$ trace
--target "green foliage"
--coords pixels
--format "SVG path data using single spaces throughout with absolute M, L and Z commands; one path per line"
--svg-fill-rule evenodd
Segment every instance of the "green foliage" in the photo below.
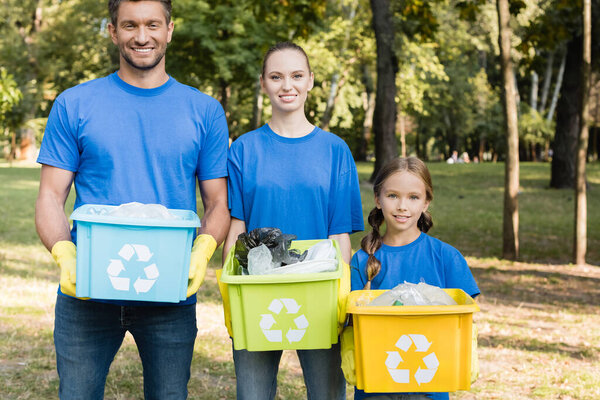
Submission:
M 178 80 L 195 87 L 219 99 L 225 108 L 232 138 L 252 129 L 253 111 L 261 100 L 263 123 L 270 117 L 268 98 L 259 96 L 256 90 L 264 52 L 277 41 L 294 40 L 307 50 L 315 77 L 315 85 L 308 99 L 306 110 L 312 122 L 319 125 L 329 117 L 328 129 L 342 136 L 357 154 L 370 145 L 364 138 L 368 103 L 367 91 L 374 89 L 376 51 L 369 0 L 274 0 L 223 0 L 181 0 L 174 4 L 173 17 L 175 32 L 167 53 L 167 71 Z M 407 141 L 410 153 L 429 158 L 440 157 L 455 148 L 475 155 L 480 147 L 502 157 L 505 148 L 501 115 L 497 35 L 497 16 L 494 2 L 483 0 L 401 0 L 391 2 L 395 21 L 398 65 L 396 101 L 399 113 L 410 121 Z M 94 0 L 4 0 L 0 10 L 0 60 L 22 95 L 20 101 L 3 113 L 3 126 L 14 132 L 33 127 L 39 133 L 56 96 L 68 87 L 113 72 L 118 68 L 119 54 L 108 35 L 106 2 Z M 559 0 L 512 0 L 511 4 L 518 86 L 522 104 L 527 101 L 532 70 L 542 76 L 548 52 L 579 31 L 578 2 Z M 523 108 L 521 126 L 524 144 L 548 139 L 547 124 Z M 598 9 L 600 0 L 594 0 L 594 10 Z
M 548 121 L 536 110 L 531 109 L 526 103 L 521 106 L 521 114 L 518 122 L 519 136 L 522 141 L 527 144 L 544 144 L 550 141 L 554 138 L 554 124 L 552 121 Z
M 167 56 L 167 70 L 181 82 L 194 86 L 218 98 L 226 108 L 231 135 L 236 137 L 248 130 L 255 98 L 254 89 L 261 70 L 262 57 L 268 48 L 280 41 L 304 38 L 318 27 L 325 9 L 325 1 L 287 0 L 280 0 L 274 3 L 270 1 L 218 1 L 214 0 L 204 1 L 188 0 L 179 2 L 174 9 L 173 19 L 175 24 L 174 37 Z
M 17 85 L 12 75 L 8 73 L 4 67 L 0 67 L 0 128 L 4 127 L 5 120 L 8 118 L 8 113 L 22 100 L 22 94 Z

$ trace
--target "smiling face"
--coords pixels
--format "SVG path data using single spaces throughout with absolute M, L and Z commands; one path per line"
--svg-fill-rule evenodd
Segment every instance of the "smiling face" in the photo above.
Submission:
M 269 96 L 273 110 L 273 114 L 282 113 L 289 113 L 297 111 L 304 112 L 304 104 L 307 98 L 308 91 L 312 89 L 314 81 L 313 73 L 310 72 L 306 57 L 299 51 L 291 49 L 285 49 L 280 51 L 275 51 L 271 53 L 266 61 L 263 75 L 261 77 L 261 84 L 264 92 Z
M 427 210 L 430 202 L 427 198 L 425 183 L 419 176 L 407 171 L 402 171 L 390 175 L 383 183 L 379 195 L 375 196 L 375 201 L 377 208 L 381 209 L 386 223 L 386 232 L 383 241 L 407 243 L 414 241 L 420 234 L 418 223 L 421 214 Z
M 159 1 L 124 1 L 119 7 L 116 25 L 110 24 L 108 25 L 113 43 L 119 47 L 121 61 L 119 67 L 139 72 L 148 71 L 157 68 L 164 70 L 164 57 L 167 45 L 171 40 L 173 29 L 173 22 L 167 22 L 167 17 L 164 8 Z

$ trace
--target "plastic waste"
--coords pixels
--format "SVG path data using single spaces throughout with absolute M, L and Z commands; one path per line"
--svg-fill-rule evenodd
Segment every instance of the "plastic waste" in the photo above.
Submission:
M 306 254 L 305 261 L 311 260 L 336 259 L 336 250 L 331 239 L 325 239 L 312 246 L 308 249 Z
M 271 271 L 270 273 L 275 274 L 305 273 L 309 273 L 332 272 L 337 269 L 338 261 L 335 259 L 319 259 L 317 260 L 307 260 L 286 266 L 282 266 Z
M 295 263 L 303 260 L 306 256 L 306 252 L 302 253 L 296 250 L 289 248 L 292 240 L 296 239 L 296 235 L 287 234 L 283 234 L 279 228 L 257 228 L 247 233 L 243 233 L 239 235 L 235 245 L 234 255 L 242 268 L 248 269 L 248 254 L 250 250 L 263 244 L 269 249 L 272 255 L 272 262 L 276 264 L 286 265 Z
M 150 219 L 161 219 L 165 220 L 180 219 L 178 216 L 171 214 L 167 208 L 160 204 L 145 204 L 137 202 L 131 202 L 120 205 L 108 212 L 107 215 L 117 217 L 139 218 Z
M 368 305 L 373 306 L 380 306 L 403 305 L 411 306 L 420 305 L 457 305 L 456 301 L 441 288 L 427 284 L 423 282 L 416 284 L 405 282 L 385 292 L 371 301 Z
M 274 269 L 279 267 L 281 263 L 273 263 L 273 257 L 270 251 L 266 245 L 262 244 L 259 246 L 251 249 L 248 253 L 248 271 L 250 275 L 261 275 L 271 273 Z

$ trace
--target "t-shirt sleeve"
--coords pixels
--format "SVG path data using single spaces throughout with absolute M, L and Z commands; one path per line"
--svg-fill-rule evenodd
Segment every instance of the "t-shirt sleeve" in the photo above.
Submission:
M 67 106 L 63 97 L 59 96 L 54 103 L 50 112 L 44 134 L 37 162 L 74 172 L 78 171 L 80 156 L 77 138 L 76 121 L 72 121 L 67 110 Z
M 328 235 L 346 233 L 350 234 L 364 230 L 364 226 L 359 181 L 355 163 L 347 146 L 344 146 L 345 169 L 344 167 L 339 177 L 334 177 L 336 183 L 332 186 L 336 189 L 332 193 L 332 200 L 329 205 L 330 219 Z
M 242 164 L 240 152 L 240 147 L 234 143 L 229 150 L 227 163 L 228 181 L 228 203 L 230 211 L 232 217 L 245 221 L 245 218 L 243 204 L 243 189 L 242 168 Z
M 458 250 L 451 248 L 447 257 L 445 277 L 446 275 L 446 281 L 445 288 L 460 288 L 472 297 L 474 297 L 481 293 L 465 259 Z
M 206 132 L 205 130 L 199 157 L 197 171 L 198 180 L 206 180 L 225 177 L 227 176 L 227 157 L 229 133 L 225 114 L 220 104 L 217 104 L 206 125 Z
M 352 258 L 350 263 L 351 275 L 351 291 L 358 290 L 362 290 L 367 282 L 363 278 L 361 273 L 359 257 L 359 253 L 357 251 Z

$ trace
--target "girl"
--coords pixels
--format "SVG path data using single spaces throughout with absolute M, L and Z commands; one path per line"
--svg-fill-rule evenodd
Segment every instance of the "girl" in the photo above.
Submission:
M 473 297 L 480 293 L 464 257 L 453 247 L 426 234 L 433 225 L 432 217 L 428 211 L 428 207 L 433 198 L 433 189 L 430 173 L 422 161 L 414 157 L 394 159 L 384 166 L 379 173 L 374 183 L 375 205 L 367 219 L 373 230 L 361 241 L 361 249 L 354 256 L 351 262 L 352 290 L 369 289 L 390 289 L 405 281 L 413 283 L 425 282 L 443 288 L 460 288 Z M 448 393 L 403 394 L 399 393 L 366 393 L 356 388 L 354 400 L 367 398 L 372 399 L 424 399 L 449 400 Z M 384 222 L 386 227 L 385 233 L 381 236 L 380 227 Z
M 224 247 L 224 255 L 234 245 L 239 234 L 261 227 L 275 227 L 286 233 L 296 235 L 298 239 L 337 239 L 341 247 L 342 256 L 347 264 L 351 256 L 350 233 L 363 230 L 362 209 L 356 167 L 348 147 L 342 139 L 311 124 L 305 114 L 304 105 L 315 80 L 303 48 L 285 41 L 274 46 L 265 54 L 260 80 L 262 89 L 269 97 L 272 107 L 272 117 L 269 123 L 254 131 L 244 134 L 232 144 L 228 157 L 229 199 L 232 221 Z M 274 399 L 277 387 L 277 373 L 282 351 L 267 351 L 253 352 L 233 349 L 236 375 L 238 400 Z M 345 385 L 338 343 L 330 349 L 297 351 L 304 375 L 308 399 L 337 400 L 345 399 Z

